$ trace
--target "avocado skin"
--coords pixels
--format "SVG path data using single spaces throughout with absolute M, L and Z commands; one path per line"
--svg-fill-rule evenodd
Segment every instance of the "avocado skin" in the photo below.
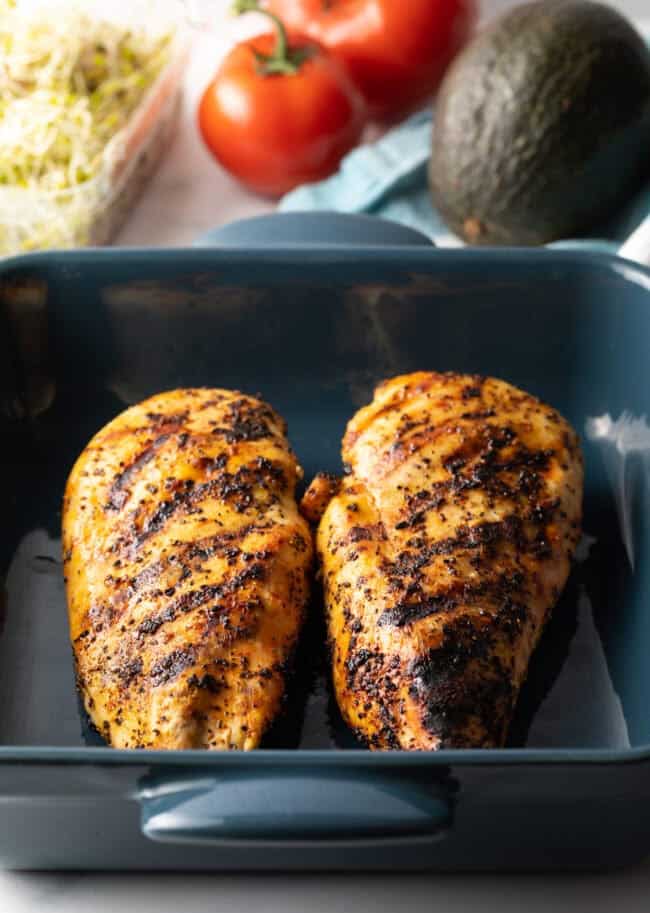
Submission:
M 451 229 L 471 244 L 536 245 L 582 232 L 612 214 L 650 172 L 650 52 L 641 37 L 621 15 L 609 7 L 586 0 L 541 0 L 514 9 L 477 36 L 453 63 L 444 80 L 437 100 L 429 176 L 433 202 Z

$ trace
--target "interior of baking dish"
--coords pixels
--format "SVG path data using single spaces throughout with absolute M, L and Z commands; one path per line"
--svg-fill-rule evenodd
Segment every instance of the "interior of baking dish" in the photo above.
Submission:
M 0 538 L 0 572 L 3 584 L 0 647 L 0 744 L 7 746 L 102 746 L 81 710 L 75 691 L 60 556 L 60 506 L 65 479 L 76 457 L 96 430 L 126 406 L 158 391 L 184 385 L 225 386 L 263 395 L 288 419 L 291 440 L 309 480 L 318 470 L 340 471 L 339 443 L 348 417 L 370 397 L 376 381 L 415 368 L 496 374 L 538 395 L 562 411 L 581 434 L 586 460 L 585 534 L 572 577 L 534 658 L 511 732 L 509 747 L 620 749 L 650 744 L 650 718 L 646 697 L 650 692 L 650 567 L 647 561 L 650 375 L 647 340 L 650 336 L 650 273 L 617 260 L 565 252 L 448 252 L 386 249 L 355 251 L 236 251 L 89 252 L 34 255 L 6 262 L 0 271 L 0 462 L 5 491 Z M 344 749 L 359 747 L 339 718 L 328 687 L 320 599 L 316 591 L 284 715 L 267 737 L 265 748 Z

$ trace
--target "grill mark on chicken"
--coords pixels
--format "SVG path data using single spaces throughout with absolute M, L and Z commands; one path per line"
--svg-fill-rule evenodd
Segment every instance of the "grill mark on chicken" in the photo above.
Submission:
M 278 418 L 277 414 L 265 404 L 252 406 L 248 400 L 240 399 L 228 405 L 227 423 L 222 426 L 215 426 L 212 433 L 222 435 L 227 443 L 233 443 L 245 441 L 256 441 L 269 437 L 271 433 L 268 422 Z M 286 424 L 283 424 L 286 433 Z
M 223 690 L 224 686 L 223 681 L 218 681 L 213 675 L 205 673 L 201 676 L 193 675 L 188 679 L 188 687 L 209 691 L 212 694 L 218 694 Z
M 120 679 L 123 685 L 127 687 L 139 676 L 142 671 L 143 667 L 142 659 L 138 657 L 134 659 L 129 660 L 118 667 L 115 671 L 116 676 Z
M 451 613 L 460 606 L 481 605 L 488 611 L 494 604 L 509 605 L 513 594 L 520 593 L 524 575 L 520 572 L 512 573 L 508 571 L 494 578 L 471 583 L 461 580 L 454 583 L 440 592 L 430 596 L 420 595 L 416 598 L 398 603 L 382 612 L 377 621 L 378 625 L 402 627 L 438 613 Z
M 196 658 L 195 651 L 191 648 L 174 650 L 168 655 L 159 660 L 152 668 L 149 677 L 154 687 L 165 684 L 178 677 L 180 673 L 190 666 L 194 664 Z
M 107 509 L 120 510 L 129 498 L 128 486 L 157 453 L 179 430 L 188 419 L 188 411 L 167 417 L 159 413 L 148 413 L 147 417 L 152 423 L 137 429 L 137 433 L 155 432 L 156 436 L 133 460 L 116 475 L 109 491 Z M 240 400 L 230 408 L 228 414 L 231 424 L 212 428 L 210 434 L 222 435 L 226 443 L 251 442 L 270 437 L 271 431 L 268 422 L 276 416 L 271 408 L 262 405 L 255 408 L 248 406 L 244 400 Z M 178 435 L 178 443 L 181 448 L 186 447 L 191 437 L 186 431 Z M 210 468 L 217 469 L 222 467 L 225 454 L 215 459 Z M 200 408 L 204 409 L 209 407 L 205 404 Z M 209 405 L 215 405 L 218 400 Z
M 511 445 L 516 436 L 512 429 L 485 422 L 468 435 L 467 420 L 496 416 L 495 409 L 475 413 L 463 413 L 457 418 L 465 420 L 459 423 L 448 422 L 432 427 L 425 415 L 416 418 L 412 417 L 398 424 L 395 436 L 390 446 L 383 454 L 380 476 L 386 478 L 424 448 L 451 434 L 465 436 L 465 440 L 455 453 L 450 456 L 445 466 L 451 473 L 453 478 L 439 487 L 441 492 L 446 484 L 451 490 L 460 485 L 468 489 L 490 482 L 499 485 L 504 496 L 509 496 L 513 490 L 497 479 L 498 473 L 511 473 L 517 470 L 530 470 L 531 474 L 536 470 L 544 469 L 553 453 L 529 449 L 521 444 L 511 458 L 497 463 L 497 452 Z M 477 465 L 469 478 L 463 478 L 460 470 L 477 459 Z M 551 420 L 557 420 L 557 414 L 549 408 L 547 417 Z
M 255 497 L 255 487 L 262 489 L 268 502 L 286 490 L 287 481 L 282 468 L 262 456 L 250 464 L 244 464 L 234 474 L 222 469 L 213 479 L 197 484 L 193 479 L 177 480 L 178 487 L 170 499 L 162 501 L 139 528 L 137 511 L 132 531 L 124 536 L 122 544 L 127 551 L 138 550 L 153 536 L 163 531 L 169 520 L 179 514 L 198 509 L 206 501 L 217 498 L 231 504 L 238 513 L 243 513 L 253 508 L 260 512 L 269 505 L 259 497 Z
M 120 510 L 129 498 L 128 485 L 137 475 L 142 468 L 147 465 L 161 447 L 169 441 L 173 433 L 169 431 L 158 436 L 137 455 L 134 460 L 115 477 L 110 489 L 106 507 L 111 510 Z
M 187 563 L 195 560 L 204 561 L 216 556 L 225 554 L 228 550 L 240 546 L 250 536 L 254 534 L 263 534 L 272 528 L 270 523 L 259 524 L 248 524 L 235 531 L 221 533 L 192 541 L 174 543 L 173 555 L 168 559 L 170 564 L 184 568 Z
M 414 399 L 431 391 L 434 385 L 436 375 L 432 375 L 419 382 L 399 390 L 380 408 L 374 408 L 371 420 L 374 424 L 378 420 L 397 411 L 405 410 Z M 463 389 L 461 396 L 466 401 L 481 397 L 483 385 L 487 377 L 478 375 L 466 375 L 469 384 Z M 345 443 L 350 448 L 360 433 L 368 426 L 360 422 L 354 430 L 348 426 Z M 375 396 L 391 383 L 389 381 L 385 381 L 378 384 L 375 390 Z M 403 412 L 399 418 L 400 425 L 407 424 L 410 420 L 407 413 Z M 401 433 L 398 428 L 397 433 Z
M 474 526 L 459 526 L 455 535 L 421 546 L 415 551 L 405 551 L 399 554 L 396 560 L 385 564 L 385 572 L 393 585 L 399 585 L 401 578 L 415 573 L 422 569 L 436 556 L 449 555 L 460 550 L 473 550 L 493 546 L 502 541 L 510 541 L 522 552 L 528 544 L 524 536 L 522 518 L 515 514 L 511 514 L 498 521 L 485 521 Z
M 174 620 L 181 614 L 186 614 L 208 603 L 217 603 L 225 597 L 236 594 L 253 581 L 262 581 L 265 576 L 265 569 L 263 564 L 254 564 L 221 583 L 215 585 L 205 584 L 199 588 L 184 593 L 179 597 L 168 604 L 162 612 L 146 619 L 138 626 L 137 633 L 144 637 L 156 633 L 162 625 Z M 227 606 L 217 606 L 212 611 L 226 610 Z
M 207 599 L 236 592 L 249 581 L 263 579 L 260 562 L 272 558 L 273 551 L 266 549 L 248 551 L 234 547 L 234 543 L 242 543 L 252 534 L 259 534 L 268 530 L 269 526 L 250 524 L 240 530 L 211 537 L 193 542 L 180 543 L 174 547 L 172 554 L 166 558 L 156 560 L 144 568 L 136 577 L 111 580 L 107 585 L 127 589 L 122 598 L 122 602 L 136 595 L 141 599 L 160 595 L 173 596 L 178 585 L 202 570 L 203 564 L 194 567 L 194 561 L 204 562 L 216 556 L 227 557 L 229 564 L 257 562 L 231 578 L 227 578 L 218 590 L 213 589 L 211 596 L 204 588 L 173 601 L 161 612 L 141 622 L 136 631 L 143 635 L 154 633 L 167 621 L 173 621 L 181 611 L 186 612 L 204 603 Z M 95 608 L 94 617 L 111 622 L 116 618 L 116 608 L 114 602 L 109 605 Z M 297 535 L 292 538 L 291 547 L 300 553 L 308 546 L 303 537 Z
M 141 636 L 150 635 L 156 633 L 161 626 L 167 622 L 175 620 L 177 616 L 177 608 L 173 605 L 169 605 L 167 608 L 158 614 L 145 619 L 137 628 L 136 633 Z
M 396 524 L 396 530 L 413 528 L 421 524 L 430 510 L 437 510 L 444 506 L 451 497 L 456 504 L 469 492 L 479 489 L 496 498 L 512 500 L 536 494 L 543 484 L 540 473 L 547 469 L 550 460 L 554 454 L 552 450 L 532 451 L 519 443 L 510 458 L 498 461 L 499 452 L 516 442 L 516 436 L 511 429 L 483 428 L 480 440 L 470 438 L 468 443 L 460 447 L 442 463 L 450 474 L 450 478 L 433 484 L 430 491 L 421 491 L 415 496 L 406 498 L 407 516 Z M 502 475 L 517 473 L 514 483 L 508 483 Z
M 157 430 L 160 434 L 163 429 L 175 429 L 187 422 L 190 412 L 188 408 L 174 413 L 169 413 L 152 411 L 146 412 L 146 418 L 149 424 L 144 426 L 144 430 Z
M 187 417 L 185 412 L 158 427 L 159 434 L 145 446 L 141 452 L 135 456 L 133 460 L 116 475 L 109 491 L 106 507 L 107 510 L 119 511 L 123 509 L 130 496 L 129 486 L 140 476 L 142 471 L 164 446 L 170 442 L 175 442 L 179 449 L 184 449 L 192 442 L 200 442 L 203 436 L 191 435 L 187 432 L 179 431 Z M 225 454 L 213 460 L 209 468 L 220 468 L 220 460 L 225 458 Z M 146 433 L 149 428 L 146 427 L 138 430 Z
M 487 377 L 480 375 L 475 375 L 469 378 L 470 383 L 461 390 L 461 398 L 466 401 L 476 398 L 480 398 L 482 394 L 482 389 Z
M 170 561 L 161 558 L 154 561 L 141 570 L 137 575 L 128 581 L 129 586 L 133 594 L 138 594 L 149 585 L 158 585 L 164 572 L 169 567 Z

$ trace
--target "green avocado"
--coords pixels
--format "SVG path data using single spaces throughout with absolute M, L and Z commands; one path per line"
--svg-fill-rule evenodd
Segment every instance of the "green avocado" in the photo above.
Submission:
M 511 10 L 475 38 L 455 60 L 443 81 L 437 100 L 429 178 L 433 202 L 453 232 L 473 244 L 508 245 L 535 245 L 583 232 L 612 214 L 650 173 L 650 50 L 635 29 L 612 8 L 586 0 L 539 0 Z

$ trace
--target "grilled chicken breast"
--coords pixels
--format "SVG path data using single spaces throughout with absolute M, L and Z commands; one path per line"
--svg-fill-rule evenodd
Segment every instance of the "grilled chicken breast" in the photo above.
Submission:
M 452 374 L 418 373 L 395 378 L 377 387 L 373 403 L 359 411 L 349 423 L 341 451 L 349 473 L 326 507 L 318 530 L 317 547 L 324 581 L 334 687 L 345 720 L 372 748 L 427 749 L 502 745 L 531 654 L 568 576 L 571 558 L 581 532 L 582 460 L 575 432 L 555 410 L 499 379 Z M 331 478 L 317 480 L 303 500 L 306 513 L 317 514 L 321 497 L 331 496 Z
M 109 743 L 115 747 L 243 749 L 255 748 L 281 706 L 285 669 L 297 639 L 307 599 L 312 552 L 310 529 L 298 513 L 293 493 L 300 470 L 287 442 L 285 422 L 267 405 L 254 398 L 227 390 L 187 389 L 160 394 L 124 412 L 98 433 L 81 455 L 68 480 L 63 509 L 63 541 L 70 628 L 80 690 L 91 720 Z

